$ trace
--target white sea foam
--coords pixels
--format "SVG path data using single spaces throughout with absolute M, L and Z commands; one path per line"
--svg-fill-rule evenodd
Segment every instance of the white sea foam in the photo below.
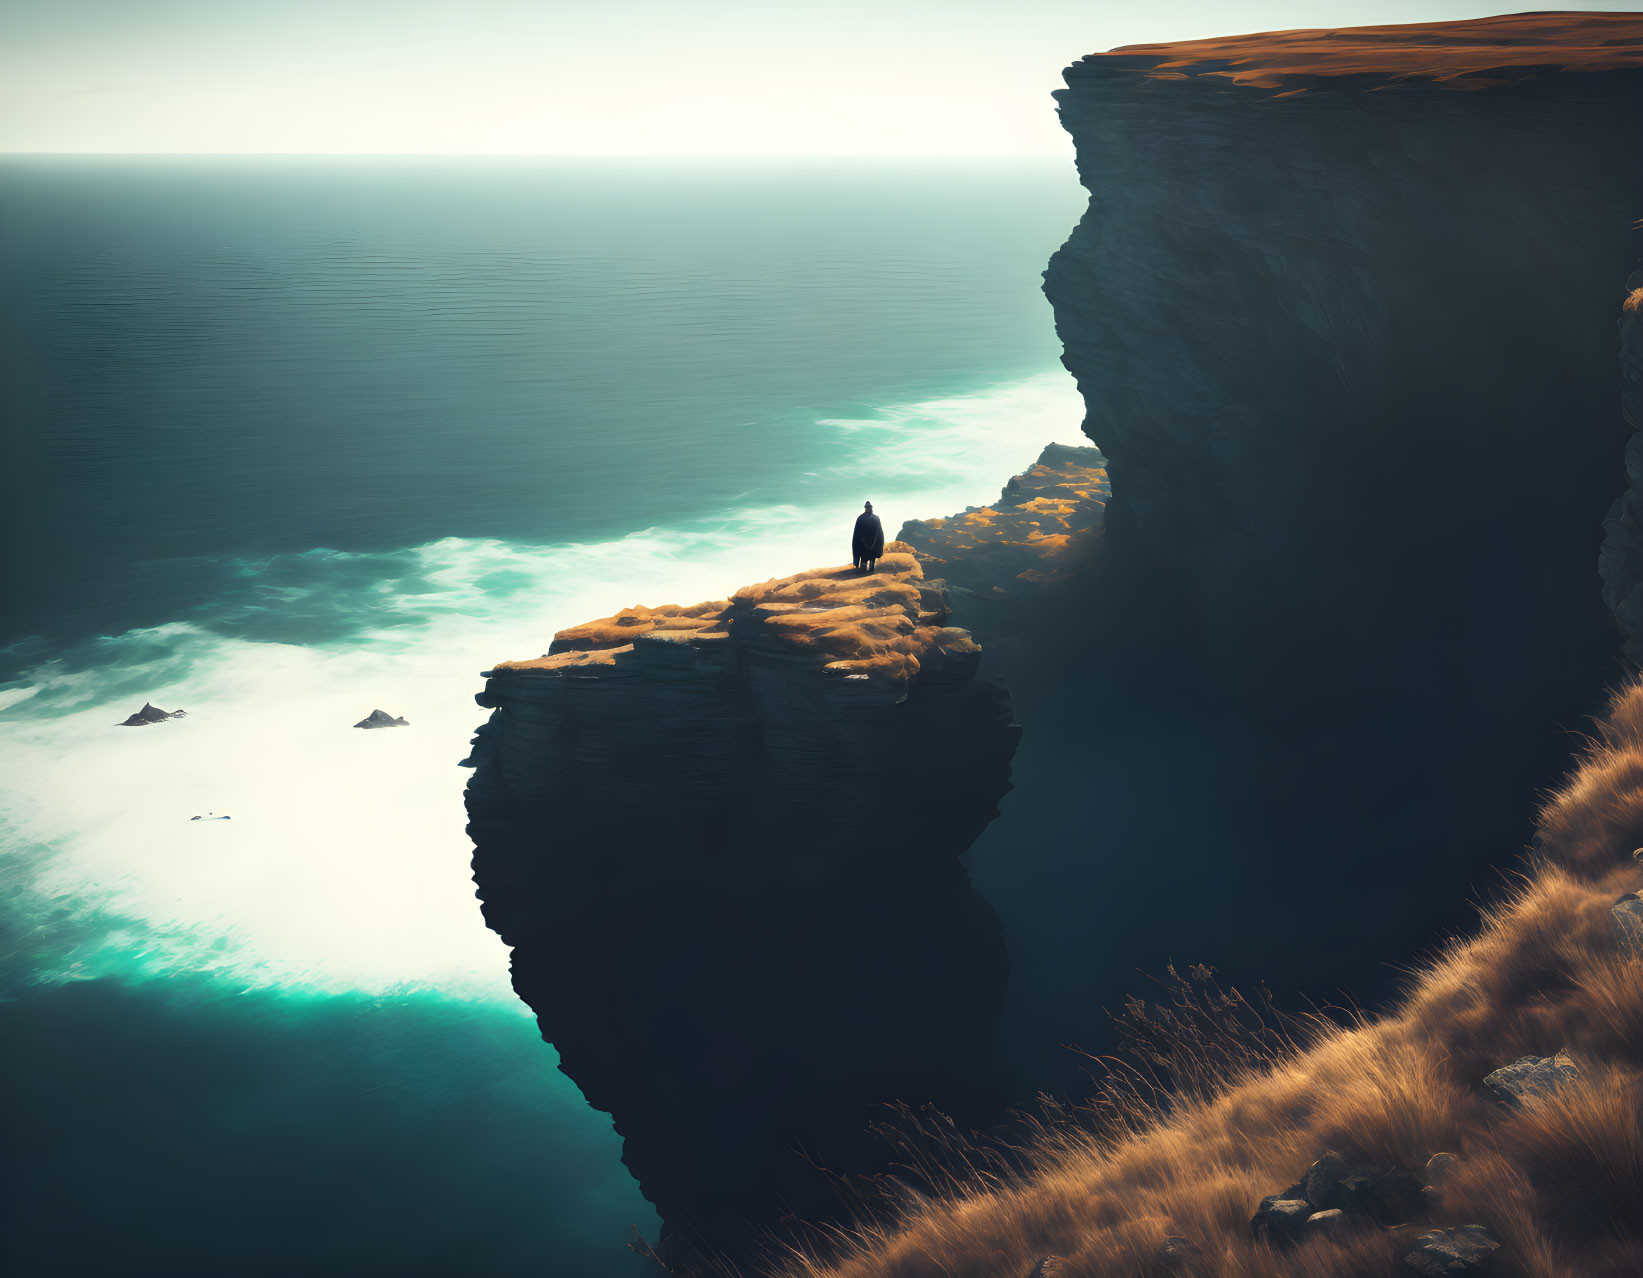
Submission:
M 399 596 L 390 624 L 342 643 L 308 646 L 230 638 L 184 622 L 117 637 L 123 687 L 132 663 L 146 663 L 141 695 L 111 697 L 107 670 L 47 665 L 0 695 L 0 877 L 10 896 L 48 929 L 29 962 L 43 979 L 136 969 L 152 974 L 204 969 L 243 986 L 379 992 L 419 988 L 511 1003 L 502 943 L 484 927 L 469 878 L 459 762 L 483 713 L 471 700 L 494 661 L 544 652 L 554 630 L 633 604 L 721 598 L 741 584 L 841 559 L 856 501 L 829 508 L 760 507 L 599 543 L 549 546 L 445 538 L 413 551 L 426 592 Z M 892 529 L 904 518 L 936 515 L 988 500 L 1049 441 L 1081 442 L 1079 397 L 1058 371 L 979 394 L 909 404 L 836 424 L 848 448 L 837 473 L 859 480 Z M 138 729 L 115 726 L 145 698 L 189 717 Z M 410 719 L 408 728 L 366 731 L 350 726 L 376 707 Z M 323 556 L 318 556 L 311 589 L 324 591 Z M 884 475 L 915 476 L 886 490 Z M 232 819 L 193 822 L 209 810 Z

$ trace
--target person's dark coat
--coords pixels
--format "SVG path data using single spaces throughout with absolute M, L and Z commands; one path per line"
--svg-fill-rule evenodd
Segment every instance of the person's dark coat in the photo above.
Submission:
M 882 524 L 878 515 L 871 512 L 863 512 L 856 521 L 852 541 L 852 557 L 854 562 L 871 561 L 882 557 L 884 552 L 884 537 Z

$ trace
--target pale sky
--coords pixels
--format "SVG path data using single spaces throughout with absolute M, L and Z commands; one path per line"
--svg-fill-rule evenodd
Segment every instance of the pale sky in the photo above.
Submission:
M 1086 53 L 1122 44 L 1265 30 L 1480 17 L 1512 8 L 1421 0 L 1140 0 L 632 0 L 0 0 L 0 152 L 338 153 L 634 155 L 1063 155 L 1067 146 L 1048 99 L 1063 66 Z M 1596 1 L 1586 9 L 1626 11 L 1637 4 Z

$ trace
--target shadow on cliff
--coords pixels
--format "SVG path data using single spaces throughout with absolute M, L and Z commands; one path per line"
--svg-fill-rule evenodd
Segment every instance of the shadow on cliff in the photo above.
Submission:
M 1491 104 L 1397 100 L 1234 107 L 1220 90 L 1174 87 L 1187 130 L 1142 89 L 1071 83 L 1061 105 L 1093 193 L 1090 211 L 1045 277 L 1067 353 L 1088 405 L 1085 431 L 1107 456 L 1113 484 L 1103 556 L 1057 613 L 1026 622 L 1032 658 L 1007 669 L 1024 734 L 1012 799 L 970 858 L 976 883 L 1004 917 L 1013 966 L 1011 1026 L 1025 1090 L 1073 1085 L 1074 1059 L 1055 1044 L 1106 1045 L 1106 1009 L 1168 961 L 1213 963 L 1234 984 L 1264 980 L 1285 1002 L 1383 1001 L 1414 954 L 1473 917 L 1466 900 L 1493 891 L 1530 838 L 1538 798 L 1558 780 L 1620 666 L 1597 575 L 1604 514 L 1625 486 L 1615 322 L 1637 239 L 1627 226 L 1643 206 L 1643 176 L 1616 161 L 1639 134 L 1636 92 L 1608 83 L 1563 100 L 1554 85 Z M 989 627 L 959 614 L 986 644 Z

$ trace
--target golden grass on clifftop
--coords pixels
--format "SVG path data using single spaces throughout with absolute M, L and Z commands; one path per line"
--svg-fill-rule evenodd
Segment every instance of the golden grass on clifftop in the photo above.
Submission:
M 1105 464 L 1083 464 L 1067 459 L 1048 466 L 1042 459 L 1013 479 L 996 504 L 971 508 L 951 516 L 909 521 L 901 531 L 921 560 L 933 573 L 967 577 L 975 567 L 998 570 L 994 586 L 1001 591 L 1018 582 L 1045 584 L 1063 579 L 1077 554 L 1091 552 L 1100 539 L 1109 479 Z M 1007 571 L 999 570 L 1006 559 L 1013 562 Z M 1098 457 L 1094 450 L 1078 450 Z
M 794 650 L 811 653 L 831 676 L 857 676 L 904 685 L 918 674 L 923 660 L 934 646 L 953 651 L 955 643 L 975 648 L 967 633 L 945 627 L 945 610 L 926 598 L 923 569 L 906 544 L 889 542 L 875 572 L 867 575 L 849 566 L 814 570 L 745 587 L 732 596 L 732 613 L 754 619 Z
M 1518 74 L 1535 69 L 1593 72 L 1643 66 L 1643 13 L 1541 12 L 1508 15 L 1465 21 L 1268 32 L 1180 42 L 1123 46 L 1101 56 L 1154 56 L 1159 61 L 1146 73 L 1160 79 L 1208 75 L 1259 88 L 1287 88 L 1311 79 L 1362 76 L 1441 82 L 1453 87 L 1483 87 L 1493 82 L 1488 71 Z
M 731 599 L 689 605 L 631 606 L 612 616 L 562 630 L 555 635 L 549 652 L 536 659 L 499 662 L 496 672 L 550 672 L 615 665 L 642 636 L 665 635 L 696 642 L 723 641 L 734 629 L 746 639 L 750 631 L 832 676 L 856 676 L 905 687 L 934 649 L 953 656 L 979 651 L 967 632 L 946 626 L 946 612 L 927 587 L 921 565 L 904 543 L 891 542 L 871 575 L 846 565 L 817 568 L 741 588 Z
M 1159 1109 L 1120 1089 L 1120 1121 L 1096 1125 L 1064 1120 L 1041 1125 L 1027 1154 L 1028 1169 L 948 1196 L 914 1201 L 898 1224 L 854 1235 L 831 1260 L 799 1258 L 784 1271 L 791 1278 L 1024 1278 L 1041 1256 L 1057 1257 L 1045 1274 L 1070 1278 L 1190 1273 L 1207 1278 L 1264 1278 L 1276 1274 L 1388 1278 L 1422 1229 L 1481 1223 L 1503 1240 L 1496 1273 L 1506 1278 L 1616 1278 L 1643 1273 L 1643 959 L 1628 950 L 1610 910 L 1643 882 L 1631 851 L 1643 842 L 1643 683 L 1623 691 L 1573 778 L 1545 805 L 1534 856 L 1506 899 L 1485 911 L 1477 935 L 1453 942 L 1419 971 L 1405 999 L 1385 1017 L 1346 1028 L 1313 1021 L 1298 1045 L 1225 1064 L 1199 1095 Z M 1419 1172 L 1433 1153 L 1453 1152 L 1459 1160 L 1427 1222 L 1394 1229 L 1365 1224 L 1279 1252 L 1253 1239 L 1249 1221 L 1261 1198 L 1291 1186 L 1324 1150 Z M 1510 1107 L 1484 1094 L 1483 1075 L 1525 1055 L 1545 1056 L 1569 1050 L 1582 1078 L 1548 1096 Z M 1169 1270 L 1158 1249 L 1169 1235 L 1191 1239 L 1202 1252 L 1186 1270 Z

